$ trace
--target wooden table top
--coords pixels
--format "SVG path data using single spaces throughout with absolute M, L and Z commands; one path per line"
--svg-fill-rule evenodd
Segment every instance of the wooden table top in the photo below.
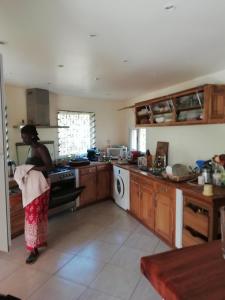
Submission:
M 146 277 L 165 300 L 225 300 L 225 261 L 222 256 L 221 241 L 214 241 L 205 244 L 174 250 L 159 254 L 149 256 L 141 258 L 141 270 Z

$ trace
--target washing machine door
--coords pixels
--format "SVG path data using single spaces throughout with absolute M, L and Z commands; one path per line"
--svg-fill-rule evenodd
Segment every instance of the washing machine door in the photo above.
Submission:
M 117 198 L 122 199 L 124 195 L 124 183 L 122 177 L 119 175 L 116 176 L 115 185 L 115 190 L 117 197 Z

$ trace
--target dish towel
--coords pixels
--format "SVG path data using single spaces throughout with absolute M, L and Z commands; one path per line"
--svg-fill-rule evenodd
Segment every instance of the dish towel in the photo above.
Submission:
M 45 192 L 50 189 L 50 187 L 47 180 L 46 179 L 40 171 L 33 170 L 31 169 L 35 166 L 33 165 L 19 165 L 21 166 L 17 166 L 15 171 L 14 178 L 22 192 L 22 195 L 23 207 L 25 207 L 29 204 L 35 199 L 41 195 Z

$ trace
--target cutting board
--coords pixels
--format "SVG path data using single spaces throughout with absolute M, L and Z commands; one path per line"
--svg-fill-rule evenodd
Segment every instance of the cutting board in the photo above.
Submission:
M 168 154 L 169 142 L 157 142 L 156 155 L 156 157 L 166 155 L 166 165 L 168 165 Z

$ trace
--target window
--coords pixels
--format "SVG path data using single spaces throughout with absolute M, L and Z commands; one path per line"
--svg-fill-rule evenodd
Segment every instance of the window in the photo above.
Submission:
M 146 152 L 146 129 L 144 128 L 140 128 L 142 129 L 132 129 L 130 133 L 130 150 L 137 150 L 142 152 Z
M 77 155 L 86 154 L 88 149 L 95 146 L 96 139 L 95 134 L 96 130 L 95 119 L 95 114 L 90 112 L 80 112 L 62 111 L 58 111 L 58 126 L 67 126 L 70 128 L 59 128 L 58 132 L 59 148 L 59 156 L 64 156 L 76 154 Z

